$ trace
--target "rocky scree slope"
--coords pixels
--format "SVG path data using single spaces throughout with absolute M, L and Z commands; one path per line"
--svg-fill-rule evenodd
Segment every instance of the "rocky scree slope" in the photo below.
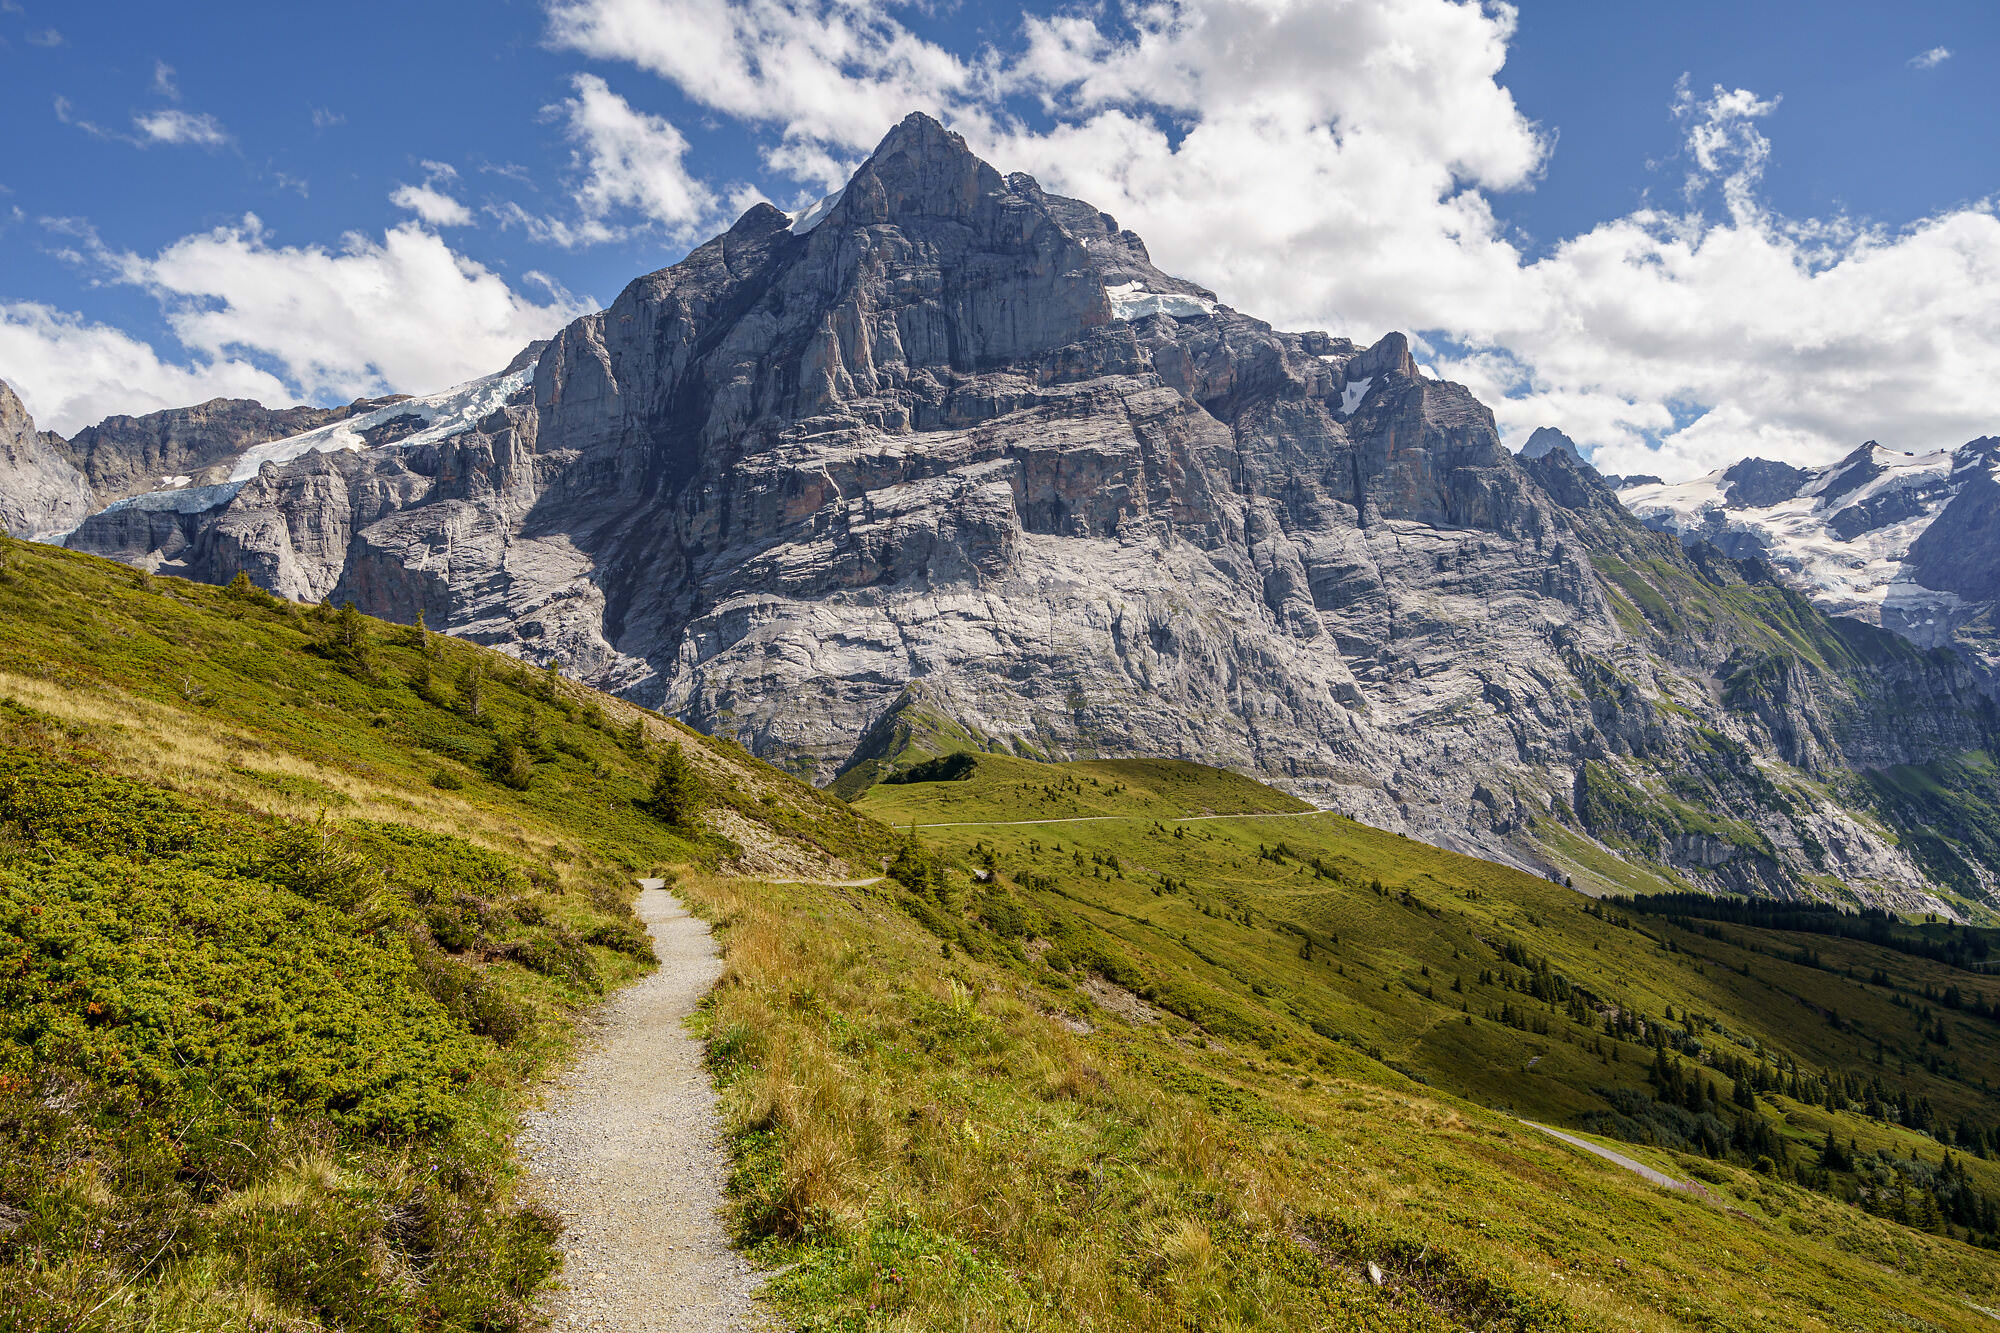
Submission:
M 1811 470 L 1753 457 L 1685 483 L 1665 484 L 1654 478 L 1628 478 L 1616 487 L 1628 508 L 1646 524 L 1691 542 L 1706 541 L 1732 557 L 1765 560 L 1823 609 L 1881 625 L 1924 647 L 1958 646 L 1979 666 L 1990 691 L 2000 691 L 2000 635 L 1995 619 L 2000 592 L 2000 440 L 1987 436 L 1948 452 L 1898 453 L 1870 441 L 1830 466 Z
M 1469 391 L 1422 375 L 1400 334 L 1367 348 L 1321 333 L 1281 333 L 1152 266 L 1140 239 L 1094 208 L 997 172 L 926 116 L 896 127 L 840 194 L 796 219 L 762 204 L 675 266 L 636 280 L 607 310 L 573 322 L 535 359 L 531 379 L 467 429 L 410 443 L 303 456 L 266 467 L 208 507 L 140 525 L 118 509 L 84 523 L 70 544 L 218 582 L 240 570 L 287 597 L 353 599 L 373 614 L 428 623 L 568 669 L 824 782 L 867 757 L 880 737 L 920 732 L 1031 755 L 1178 755 L 1254 770 L 1374 824 L 1543 869 L 1581 833 L 1715 885 L 1778 893 L 1827 892 L 1835 875 L 1874 899 L 1933 904 L 1932 886 L 1881 827 L 1834 794 L 1853 766 L 1920 761 L 1986 744 L 1994 723 L 1962 664 L 1876 632 L 1851 635 L 1757 576 L 1647 532 L 1567 458 L 1514 459 Z M 1740 639 L 1774 605 L 1784 617 L 1752 684 L 1729 694 Z

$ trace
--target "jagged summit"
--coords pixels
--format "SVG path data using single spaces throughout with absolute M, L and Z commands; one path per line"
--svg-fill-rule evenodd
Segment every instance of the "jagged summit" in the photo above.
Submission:
M 1553 452 L 1561 452 L 1577 465 L 1584 465 L 1585 461 L 1573 440 L 1561 431 L 1551 427 L 1537 427 L 1520 452 L 1520 457 L 1527 460 L 1539 459 Z
M 1717 704 L 1712 687 L 1743 642 L 1742 608 L 1770 591 L 1724 562 L 1707 565 L 1634 522 L 1573 454 L 1517 460 L 1469 390 L 1421 374 L 1401 333 L 1366 347 L 1323 332 L 1281 332 L 1154 265 L 1141 239 L 1098 208 L 995 170 L 931 117 L 901 122 L 836 195 L 794 216 L 766 205 L 559 333 L 506 392 L 377 445 L 337 431 L 272 447 L 237 489 L 125 506 L 85 521 L 73 545 L 221 582 L 239 571 L 288 597 L 345 600 L 550 661 L 824 781 L 885 745 L 957 744 L 1043 755 L 1175 755 L 1257 771 L 1379 825 L 1543 869 L 1553 826 L 1664 857 L 1708 884 L 1787 892 L 1835 871 L 1886 901 L 1939 902 L 1924 871 L 1815 779 L 1849 764 L 1917 761 L 1982 742 L 1985 714 L 1962 667 L 1903 661 L 1883 634 L 1775 673 L 1784 697 L 1749 711 Z M 1637 824 L 1630 815 L 1668 775 L 1708 815 Z M 1765 771 L 1739 755 L 1816 782 L 1774 805 Z M 1890 698 L 1930 720 L 1898 730 L 1872 712 Z M 1672 612 L 1713 595 L 1720 610 Z

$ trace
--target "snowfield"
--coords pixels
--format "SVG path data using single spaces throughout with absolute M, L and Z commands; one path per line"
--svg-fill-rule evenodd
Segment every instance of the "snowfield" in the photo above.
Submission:
M 1106 291 L 1111 303 L 1114 321 L 1126 322 L 1147 318 L 1156 315 L 1166 315 L 1177 319 L 1196 318 L 1214 314 L 1218 302 L 1189 294 L 1157 293 L 1146 290 L 1140 282 L 1134 281 L 1107 287 Z
M 370 448 L 406 448 L 435 442 L 472 428 L 532 380 L 533 364 L 514 372 L 486 376 L 430 396 L 406 399 L 318 429 L 252 446 L 238 456 L 225 483 L 190 488 L 191 476 L 161 477 L 162 489 L 112 503 L 104 512 L 127 510 L 196 513 L 230 501 L 266 464 L 284 463 L 310 453 L 358 451 Z M 412 415 L 423 423 L 410 433 L 379 445 L 370 445 L 365 433 Z
M 1618 492 L 1629 510 L 1650 527 L 1688 537 L 1703 537 L 1733 556 L 1758 556 L 1792 577 L 1794 583 L 1825 608 L 1879 622 L 1882 605 L 1898 582 L 1908 549 L 1951 500 L 1952 451 L 1908 455 L 1870 444 L 1829 467 L 1810 472 L 1792 496 L 1757 508 L 1732 501 L 1726 468 L 1683 483 L 1638 485 Z M 1904 582 L 1897 600 L 1941 596 Z

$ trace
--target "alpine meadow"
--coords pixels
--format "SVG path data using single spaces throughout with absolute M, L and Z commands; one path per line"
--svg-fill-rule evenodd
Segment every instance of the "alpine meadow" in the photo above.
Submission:
M 1253 1333 L 1983 1331 L 2000 1319 L 2000 488 L 1995 199 L 1991 17 L 1957 2 L 1653 13 L 1525 0 L 1185 0 L 988 14 L 874 0 L 553 0 L 480 11 L 115 13 L 96 23 L 0 4 L 0 98 L 18 143 L 0 194 L 0 637 L 0 1329 L 37 1333 Z

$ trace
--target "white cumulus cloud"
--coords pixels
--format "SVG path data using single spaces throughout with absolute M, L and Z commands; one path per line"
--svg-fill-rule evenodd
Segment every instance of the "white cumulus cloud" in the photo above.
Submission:
M 401 185 L 391 193 L 390 200 L 396 207 L 414 213 L 425 222 L 435 227 L 458 226 L 468 225 L 474 220 L 471 210 L 459 200 L 428 183 L 423 185 Z
M 1651 204 L 1535 252 L 1494 214 L 1495 194 L 1532 188 L 1551 165 L 1555 132 L 1523 114 L 1501 78 L 1516 19 L 1511 5 L 1463 0 L 1158 0 L 1026 18 L 1004 45 L 954 52 L 912 32 L 891 0 L 548 0 L 552 43 L 659 74 L 693 102 L 762 133 L 766 167 L 810 187 L 835 182 L 908 110 L 938 113 L 1002 170 L 1029 170 L 1051 188 L 1091 200 L 1143 235 L 1160 266 L 1206 283 L 1231 304 L 1288 327 L 1321 327 L 1365 342 L 1398 327 L 1425 336 L 1441 371 L 1477 389 L 1516 443 L 1537 425 L 1554 424 L 1593 447 L 1607 469 L 1684 475 L 1746 453 L 1821 462 L 1872 436 L 1903 449 L 1950 445 L 2000 428 L 2000 414 L 1980 392 L 2000 377 L 2000 221 L 1985 200 L 1892 228 L 1845 217 L 1781 218 L 1764 202 L 1761 180 L 1781 142 L 1778 90 L 1663 88 L 1685 174 L 1672 205 Z
M 911 35 L 893 16 L 894 5 L 844 0 L 555 0 L 548 6 L 552 41 L 604 59 L 628 60 L 675 83 L 695 101 L 743 121 L 779 128 L 793 161 L 810 160 L 830 170 L 835 160 L 823 147 L 863 151 L 911 110 L 975 112 L 970 93 L 982 81 L 980 70 L 940 47 Z M 838 183 L 838 176 L 822 172 L 820 183 Z
M 566 135 L 574 144 L 573 165 L 577 178 L 573 196 L 576 212 L 574 219 L 533 215 L 516 205 L 502 207 L 502 219 L 523 225 L 537 239 L 570 248 L 618 239 L 628 234 L 630 226 L 620 219 L 633 217 L 658 226 L 675 239 L 686 240 L 719 222 L 717 195 L 687 167 L 688 141 L 668 119 L 638 110 L 595 75 L 579 74 L 571 80 L 575 96 L 547 109 L 548 116 L 563 120 Z
M 111 412 L 138 412 L 229 393 L 267 401 L 340 400 L 395 391 L 419 393 L 438 390 L 501 367 L 528 342 L 545 337 L 595 305 L 534 273 L 526 277 L 541 288 L 539 299 L 525 294 L 412 221 L 375 238 L 351 233 L 337 247 L 279 245 L 253 215 L 238 224 L 187 237 L 148 257 L 92 245 L 89 257 L 110 281 L 138 285 L 156 297 L 185 358 L 177 364 L 137 338 L 40 305 L 0 306 L 0 371 L 47 428 L 70 432 Z
M 1949 49 L 1941 45 L 1929 49 L 1911 58 L 1907 63 L 1918 70 L 1927 70 L 1935 68 L 1952 57 L 1953 52 Z
M 68 435 L 113 413 L 141 413 L 223 397 L 250 397 L 269 403 L 290 402 L 290 392 L 275 376 L 236 358 L 178 366 L 162 360 L 152 347 L 122 331 L 37 303 L 0 303 L 0 377 L 15 389 L 39 427 Z
M 132 122 L 141 142 L 217 148 L 228 143 L 230 135 L 212 115 L 169 108 L 135 115 Z

